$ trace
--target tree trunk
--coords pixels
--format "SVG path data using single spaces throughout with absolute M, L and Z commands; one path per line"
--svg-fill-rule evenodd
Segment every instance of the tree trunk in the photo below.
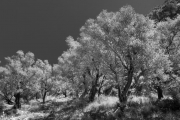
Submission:
M 102 86 L 99 86 L 98 92 L 98 96 L 102 95 L 101 94 L 101 92 Z
M 120 85 L 118 83 L 118 97 L 120 102 L 122 102 L 122 96 L 120 88 Z
M 45 104 L 45 100 L 47 92 L 45 89 L 43 96 L 43 104 Z
M 21 97 L 20 92 L 21 91 L 17 91 L 14 96 L 15 98 L 15 107 L 17 108 L 21 108 L 20 97 Z
M 35 95 L 36 100 L 38 100 L 38 94 L 36 92 Z
M 89 99 L 91 102 L 94 101 L 95 96 L 97 92 L 97 84 L 100 76 L 98 71 L 98 74 L 97 72 L 95 82 L 93 81 L 92 83 L 92 87 L 90 93 Z
M 122 93 L 123 101 L 124 103 L 127 99 L 127 94 L 132 82 L 133 76 L 133 74 L 134 70 L 132 65 L 130 65 L 130 70 L 129 68 L 128 73 L 127 84 L 126 84 L 124 89 Z
M 98 90 L 97 89 L 99 78 L 104 74 L 101 73 L 100 75 L 99 69 L 96 68 L 97 73 L 95 79 L 95 81 L 92 81 L 92 86 L 91 87 L 89 99 L 91 102 L 94 101 L 95 96 Z M 93 78 L 90 73 L 89 74 L 92 78 L 93 80 Z
M 65 91 L 67 90 L 63 91 L 63 95 L 64 95 L 66 99 L 67 95 L 67 92 Z
M 84 91 L 82 95 L 81 94 L 80 98 L 84 98 L 85 96 L 88 92 L 88 87 L 86 83 L 86 76 L 87 75 L 83 74 L 84 82 L 83 80 L 84 87 Z
M 104 75 L 103 79 L 100 84 L 98 91 L 98 96 L 100 96 L 102 87 L 103 87 L 104 80 L 105 76 Z
M 89 98 L 90 102 L 94 101 L 95 96 L 97 91 L 97 87 L 96 89 L 97 85 L 92 83 L 92 88 L 91 89 Z
M 158 99 L 161 100 L 162 97 L 163 99 L 163 92 L 160 86 L 156 86 L 154 87 L 157 91 L 158 95 Z
M 133 72 L 134 72 L 132 64 L 131 63 L 130 68 L 128 71 L 128 75 L 127 82 L 125 86 L 123 91 L 121 93 L 121 89 L 120 86 L 118 82 L 118 77 L 116 73 L 115 76 L 116 74 L 115 78 L 118 84 L 118 97 L 120 102 L 120 106 L 119 106 L 122 112 L 123 112 L 125 108 L 127 103 L 126 104 L 127 100 L 127 94 L 132 82 L 133 76 Z

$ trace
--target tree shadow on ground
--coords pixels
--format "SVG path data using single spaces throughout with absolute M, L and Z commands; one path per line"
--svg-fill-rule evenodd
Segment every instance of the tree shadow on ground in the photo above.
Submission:
M 70 100 L 65 102 L 52 102 L 50 106 L 51 106 L 52 110 L 51 108 L 50 114 L 46 117 L 45 117 L 42 119 L 33 119 L 36 120 L 75 120 L 79 118 L 83 112 L 82 113 L 84 106 L 88 103 L 84 101 L 86 100 L 75 99 L 74 100 Z
M 71 120 L 76 117 L 81 113 L 82 113 L 83 108 L 85 105 L 85 104 L 84 100 L 74 99 L 72 100 L 64 101 L 60 102 L 56 101 L 50 101 L 47 103 L 43 105 L 44 104 L 39 105 L 39 106 L 34 108 L 29 111 L 32 112 L 38 112 L 49 113 L 49 115 L 45 117 L 37 118 L 29 119 L 32 120 L 68 120 L 72 119 Z
M 83 109 L 87 104 L 86 100 L 77 99 L 75 100 L 74 100 L 63 106 L 62 109 L 61 109 L 58 111 L 56 111 L 57 117 L 56 115 L 56 119 L 60 119 L 61 118 L 63 120 L 75 120 L 79 118 L 79 116 L 80 118 L 83 112 Z

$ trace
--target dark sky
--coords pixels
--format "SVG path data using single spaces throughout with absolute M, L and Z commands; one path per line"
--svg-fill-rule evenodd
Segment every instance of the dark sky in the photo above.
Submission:
M 76 38 L 79 36 L 79 29 L 84 25 L 85 21 L 89 18 L 96 18 L 99 13 L 104 9 L 111 11 L 118 11 L 120 7 L 126 5 L 130 5 L 134 8 L 137 13 L 140 13 L 145 15 L 151 11 L 155 7 L 163 3 L 164 0 L 0 0 L 0 61 L 2 61 L 3 63 L 4 57 L 15 55 L 18 50 L 23 50 L 26 54 L 26 52 L 30 51 L 34 53 L 36 58 L 43 59 L 41 60 L 47 59 L 52 64 L 57 63 L 57 58 L 61 55 L 63 51 L 68 50 L 65 41 L 66 37 L 70 35 Z

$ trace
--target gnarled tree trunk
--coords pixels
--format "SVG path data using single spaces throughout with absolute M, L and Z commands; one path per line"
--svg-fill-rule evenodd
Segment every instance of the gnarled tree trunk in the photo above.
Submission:
M 84 98 L 88 92 L 88 87 L 86 81 L 86 73 L 84 73 L 83 76 L 84 82 L 83 80 L 84 87 L 84 91 L 80 97 L 80 98 Z
M 130 65 L 130 67 L 128 71 L 128 75 L 127 82 L 124 89 L 122 93 L 123 97 L 123 99 L 125 99 L 126 101 L 127 97 L 127 94 L 132 82 L 133 76 L 133 74 L 134 70 L 132 65 Z
M 92 86 L 91 87 L 89 99 L 91 102 L 94 101 L 95 96 L 98 90 L 97 89 L 99 78 L 103 75 L 101 74 L 100 76 L 99 71 L 97 68 L 97 72 L 96 76 L 95 81 L 92 81 Z
M 92 84 L 89 97 L 89 101 L 92 101 L 90 102 L 94 101 L 95 96 L 97 92 L 97 86 L 96 82 L 93 81 Z
M 45 104 L 45 101 L 47 93 L 46 88 L 43 93 L 42 100 L 43 98 L 43 104 Z
M 158 86 L 154 86 L 154 87 L 157 91 L 158 95 L 158 100 L 162 100 L 160 99 L 163 98 L 163 92 L 160 86 L 156 85 Z
M 104 80 L 106 77 L 104 75 L 103 79 L 100 84 L 98 90 L 98 96 L 100 96 L 102 87 L 103 87 Z
M 14 104 L 15 108 L 21 108 L 20 97 L 21 99 L 21 91 L 20 90 L 16 90 L 18 91 L 14 94 L 15 100 L 15 106 Z

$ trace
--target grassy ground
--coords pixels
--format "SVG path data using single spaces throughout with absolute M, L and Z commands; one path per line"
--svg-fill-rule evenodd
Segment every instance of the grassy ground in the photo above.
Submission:
M 12 105 L 3 104 L 4 106 L 4 114 L 1 114 L 1 120 L 57 120 L 65 120 L 74 119 L 78 119 L 78 117 L 81 117 L 82 109 L 82 104 L 77 104 L 82 102 L 68 98 L 62 98 L 52 97 L 48 97 L 46 102 L 47 103 L 43 104 L 41 102 L 34 100 L 30 101 L 30 103 L 28 104 L 22 104 L 22 108 L 19 110 L 18 110 L 15 112 L 12 111 Z M 8 116 L 6 115 L 8 112 Z
M 128 99 L 128 103 L 122 115 L 120 110 L 119 112 L 117 108 L 118 103 L 118 99 L 117 97 L 107 96 L 101 96 L 91 103 L 85 102 L 88 100 L 84 99 L 76 99 L 60 97 L 55 97 L 49 96 L 45 104 L 42 104 L 40 101 L 32 100 L 28 103 L 30 104 L 22 104 L 22 108 L 20 110 L 14 111 L 13 112 L 12 105 L 8 105 L 3 103 L 0 104 L 4 106 L 3 108 L 4 114 L 1 114 L 0 120 L 116 120 L 120 119 L 125 120 L 180 120 L 180 112 L 179 110 L 173 111 L 168 110 L 165 108 L 170 108 L 169 105 L 176 106 L 180 104 L 178 103 L 172 103 L 171 105 L 171 100 L 163 100 L 158 104 L 154 105 L 153 103 L 153 99 L 149 97 L 141 96 L 130 96 Z

